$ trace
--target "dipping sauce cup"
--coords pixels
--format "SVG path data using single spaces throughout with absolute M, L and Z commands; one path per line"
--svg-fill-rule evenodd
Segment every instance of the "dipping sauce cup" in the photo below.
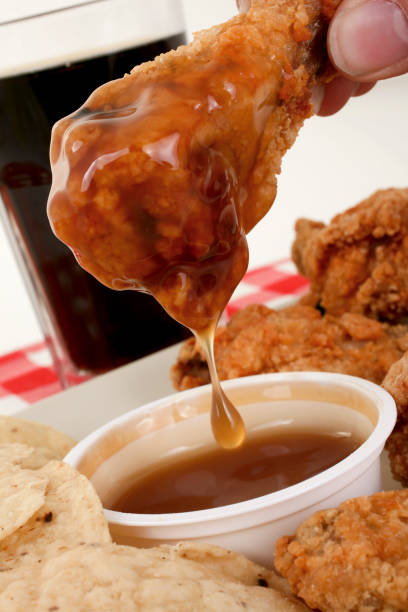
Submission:
M 293 532 L 299 523 L 317 510 L 336 506 L 347 498 L 371 494 L 381 489 L 380 454 L 397 418 L 394 399 L 379 386 L 359 378 L 339 374 L 315 372 L 293 372 L 268 374 L 225 381 L 222 387 L 241 412 L 249 433 L 268 428 L 276 432 L 293 429 L 312 432 L 328 429 L 339 432 L 352 431 L 364 441 L 357 449 L 332 467 L 294 485 L 247 501 L 205 510 L 167 514 L 134 514 L 105 510 L 113 538 L 118 543 L 139 546 L 151 546 L 183 540 L 199 540 L 216 544 L 242 553 L 253 560 L 267 566 L 272 564 L 274 544 L 278 537 Z M 176 453 L 197 451 L 215 445 L 210 427 L 209 412 L 212 392 L 208 385 L 169 396 L 127 413 L 102 427 L 85 438 L 64 459 L 91 479 L 105 507 L 130 485 L 136 474 L 144 474 L 157 464 L 173 461 Z

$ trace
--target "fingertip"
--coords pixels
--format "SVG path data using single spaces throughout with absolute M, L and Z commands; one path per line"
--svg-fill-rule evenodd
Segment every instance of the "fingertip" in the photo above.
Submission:
M 353 97 L 357 97 L 365 94 L 371 90 L 376 84 L 376 82 L 368 82 L 366 83 L 361 83 L 353 95 Z
M 342 76 L 338 76 L 326 85 L 324 95 L 318 114 L 320 117 L 329 116 L 339 111 L 354 94 L 359 88 L 360 84 L 350 80 Z
M 373 75 L 379 75 L 383 78 L 394 76 L 401 73 L 401 63 L 408 68 L 408 19 L 406 13 L 399 3 L 389 0 L 343 0 L 331 22 L 328 33 L 328 49 L 331 60 L 341 73 L 349 78 L 363 82 L 374 81 Z

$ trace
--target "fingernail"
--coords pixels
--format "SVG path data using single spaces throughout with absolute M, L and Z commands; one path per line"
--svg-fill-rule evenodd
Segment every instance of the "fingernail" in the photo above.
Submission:
M 342 71 L 352 76 L 362 76 L 393 65 L 408 56 L 408 21 L 402 9 L 396 4 L 388 0 L 371 0 L 354 7 L 339 12 L 332 22 L 329 32 L 329 47 L 333 63 Z

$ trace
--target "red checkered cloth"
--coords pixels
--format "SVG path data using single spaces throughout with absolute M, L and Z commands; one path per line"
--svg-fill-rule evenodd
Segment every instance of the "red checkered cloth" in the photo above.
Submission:
M 62 389 L 53 366 L 50 353 L 44 341 L 33 345 L 28 346 L 0 357 L 0 414 L 15 414 L 28 406 Z
M 306 293 L 309 286 L 309 281 L 297 273 L 295 266 L 290 259 L 282 259 L 271 264 L 248 271 L 234 293 L 226 309 L 227 317 L 231 317 L 235 312 L 251 304 L 258 303 L 262 303 L 272 308 L 281 308 L 286 305 L 293 302 L 296 298 Z
M 22 348 L 0 357 L 0 414 L 13 414 L 38 401 L 61 390 L 61 386 L 52 364 L 51 356 L 44 342 Z M 280 308 L 293 301 L 296 297 L 305 293 L 308 288 L 308 281 L 297 274 L 293 263 L 287 258 L 248 272 L 236 290 L 226 310 L 227 318 L 240 309 L 252 303 L 263 303 L 271 307 Z

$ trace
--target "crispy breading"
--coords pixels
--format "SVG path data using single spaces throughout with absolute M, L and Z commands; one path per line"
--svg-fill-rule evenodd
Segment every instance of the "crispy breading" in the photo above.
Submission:
M 276 311 L 262 305 L 252 305 L 236 313 L 227 325 L 218 329 L 215 340 L 215 355 L 218 372 L 221 380 L 268 372 L 306 370 L 332 371 L 359 376 L 380 384 L 391 365 L 400 358 L 408 346 L 408 326 L 383 324 L 357 314 L 346 313 L 340 317 L 324 316 L 317 310 L 309 306 L 297 305 Z M 203 353 L 198 343 L 193 339 L 189 339 L 181 347 L 177 363 L 173 366 L 171 374 L 174 386 L 179 390 L 185 389 L 209 382 L 209 376 Z
M 388 452 L 392 472 L 395 479 L 401 482 L 404 486 L 408 486 L 408 353 L 405 353 L 403 357 L 392 365 L 383 381 L 383 386 L 394 398 L 396 402 L 398 414 L 397 423 L 391 435 L 386 442 L 386 448 Z
M 393 431 L 387 441 L 385 446 L 388 453 L 392 475 L 398 481 L 405 487 L 408 487 L 408 422 L 401 419 L 399 419 Z
M 406 419 L 408 420 L 408 353 L 405 353 L 400 360 L 399 360 L 392 365 L 383 381 L 383 386 L 394 398 L 397 404 L 399 418 Z
M 300 272 L 311 281 L 311 295 L 329 313 L 337 316 L 345 312 L 354 312 L 385 321 L 398 321 L 406 318 L 408 307 L 408 189 L 392 189 L 377 192 L 356 206 L 334 217 L 328 226 L 306 219 L 299 219 L 296 223 L 296 237 L 292 251 L 293 258 Z
M 317 512 L 298 527 L 294 536 L 286 536 L 279 539 L 276 545 L 275 565 L 279 572 L 288 579 L 293 591 L 311 607 L 324 612 L 398 612 L 408 609 L 408 490 L 377 493 L 370 497 L 361 497 L 345 501 L 337 508 Z

